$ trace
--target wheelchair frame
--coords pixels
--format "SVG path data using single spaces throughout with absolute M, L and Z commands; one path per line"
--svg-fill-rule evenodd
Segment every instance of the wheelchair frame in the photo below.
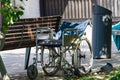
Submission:
M 71 76 L 80 76 L 81 74 L 85 74 L 89 72 L 92 66 L 93 62 L 93 57 L 92 50 L 91 46 L 89 42 L 85 36 L 85 33 L 83 33 L 81 37 L 78 37 L 78 35 L 79 31 L 77 29 L 69 28 L 65 29 L 62 33 L 62 40 L 55 40 L 54 37 L 55 34 L 53 29 L 47 28 L 40 28 L 36 30 L 36 53 L 34 59 L 33 59 L 34 61 L 32 65 L 36 67 L 37 69 L 37 63 L 40 62 L 44 72 L 48 75 L 51 76 L 56 74 L 59 70 L 60 69 L 62 69 L 64 78 L 69 79 L 67 78 L 71 78 Z M 90 51 L 89 56 L 90 54 L 90 59 L 88 61 L 90 62 L 86 63 L 90 66 L 86 67 L 83 65 L 81 65 L 82 62 L 79 63 L 80 59 L 78 58 L 86 58 L 86 56 L 84 53 L 82 56 L 81 52 L 82 53 L 81 49 L 81 45 L 80 45 L 83 40 L 85 40 L 87 43 L 88 47 Z M 44 51 L 46 48 L 49 54 L 48 55 L 49 61 L 48 61 L 49 63 L 44 64 L 45 59 L 47 59 L 46 57 L 44 60 L 44 55 L 45 55 Z M 66 55 L 67 53 L 71 53 L 70 54 L 72 61 L 72 63 L 68 63 L 70 62 L 66 60 Z M 47 67 L 53 68 L 53 71 L 47 71 Z M 38 54 L 39 54 L 38 50 L 40 50 L 40 61 L 38 61 Z M 49 31 L 49 34 L 44 34 L 45 31 Z M 39 42 L 42 42 L 43 40 L 43 45 L 40 45 Z M 50 41 L 52 40 L 55 42 L 49 43 L 49 41 Z M 79 72 L 77 73 L 79 74 L 75 74 L 75 71 Z M 48 41 L 48 43 L 44 42 L 47 41 Z M 30 70 L 29 67 L 28 70 Z M 65 33 L 67 32 L 68 34 Z M 30 74 L 32 73 L 27 73 Z M 72 35 L 71 33 L 72 31 Z M 38 73 L 37 71 L 36 73 Z

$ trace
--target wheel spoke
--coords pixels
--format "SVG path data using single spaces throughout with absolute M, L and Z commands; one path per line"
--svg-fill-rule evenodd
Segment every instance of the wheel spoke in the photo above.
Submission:
M 44 53 L 43 58 L 43 67 L 42 65 L 43 70 L 47 75 L 51 76 L 55 74 L 56 74 L 59 69 L 60 61 L 60 57 L 58 51 L 57 53 L 57 49 L 53 48 L 49 48 L 45 50 L 44 49 L 43 55 Z
M 77 58 L 76 61 L 77 59 L 77 64 L 80 70 L 80 72 L 84 74 L 88 72 L 92 66 L 93 60 L 93 54 L 92 56 L 91 46 L 87 39 L 83 39 L 78 43 L 77 47 L 76 51 L 77 49 L 76 54 L 77 52 L 76 56 L 77 54 Z

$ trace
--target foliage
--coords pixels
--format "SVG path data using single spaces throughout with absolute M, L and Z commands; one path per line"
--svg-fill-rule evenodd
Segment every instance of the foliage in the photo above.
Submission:
M 75 79 L 77 78 L 70 79 L 73 80 L 97 80 L 95 77 L 90 74 L 88 75 L 80 76 L 82 77 Z
M 120 80 L 120 67 L 118 68 L 110 74 L 109 73 L 109 78 L 116 78 L 116 80 Z
M 3 19 L 3 20 L 2 24 L 3 22 L 2 27 L 2 31 L 4 34 L 7 30 L 9 25 L 13 24 L 13 23 L 19 19 L 19 17 L 23 15 L 25 13 L 23 12 L 24 10 L 23 6 L 13 6 L 11 2 L 9 1 L 11 0 L 0 0 L 0 1 L 2 4 L 0 11 L 0 14 L 1 12 Z M 19 0 L 22 1 L 24 0 Z
M 120 67 L 117 68 L 110 73 L 105 75 L 105 73 L 103 77 L 103 74 L 92 75 L 92 74 L 81 77 L 78 79 L 71 79 L 74 80 L 120 80 Z
M 86 76 L 88 77 L 83 77 L 77 80 L 97 80 L 95 78 L 91 76 Z

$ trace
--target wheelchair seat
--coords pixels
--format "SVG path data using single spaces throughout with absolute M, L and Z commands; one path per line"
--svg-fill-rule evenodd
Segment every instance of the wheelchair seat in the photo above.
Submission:
M 46 40 L 38 40 L 38 45 L 41 46 L 54 47 L 58 47 L 62 46 L 62 40 L 58 40 L 48 39 Z

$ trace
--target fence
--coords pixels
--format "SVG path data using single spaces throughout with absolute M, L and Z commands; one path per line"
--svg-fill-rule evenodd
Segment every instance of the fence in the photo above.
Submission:
M 41 12 L 42 16 L 47 15 L 47 16 L 52 15 L 62 15 L 63 19 L 72 20 L 81 20 L 89 18 L 92 18 L 92 10 L 93 0 L 41 0 Z M 118 18 L 120 17 L 120 0 L 96 0 L 97 4 L 98 4 L 112 11 L 112 17 L 115 18 L 115 19 L 112 20 L 114 20 L 117 18 L 119 20 Z

